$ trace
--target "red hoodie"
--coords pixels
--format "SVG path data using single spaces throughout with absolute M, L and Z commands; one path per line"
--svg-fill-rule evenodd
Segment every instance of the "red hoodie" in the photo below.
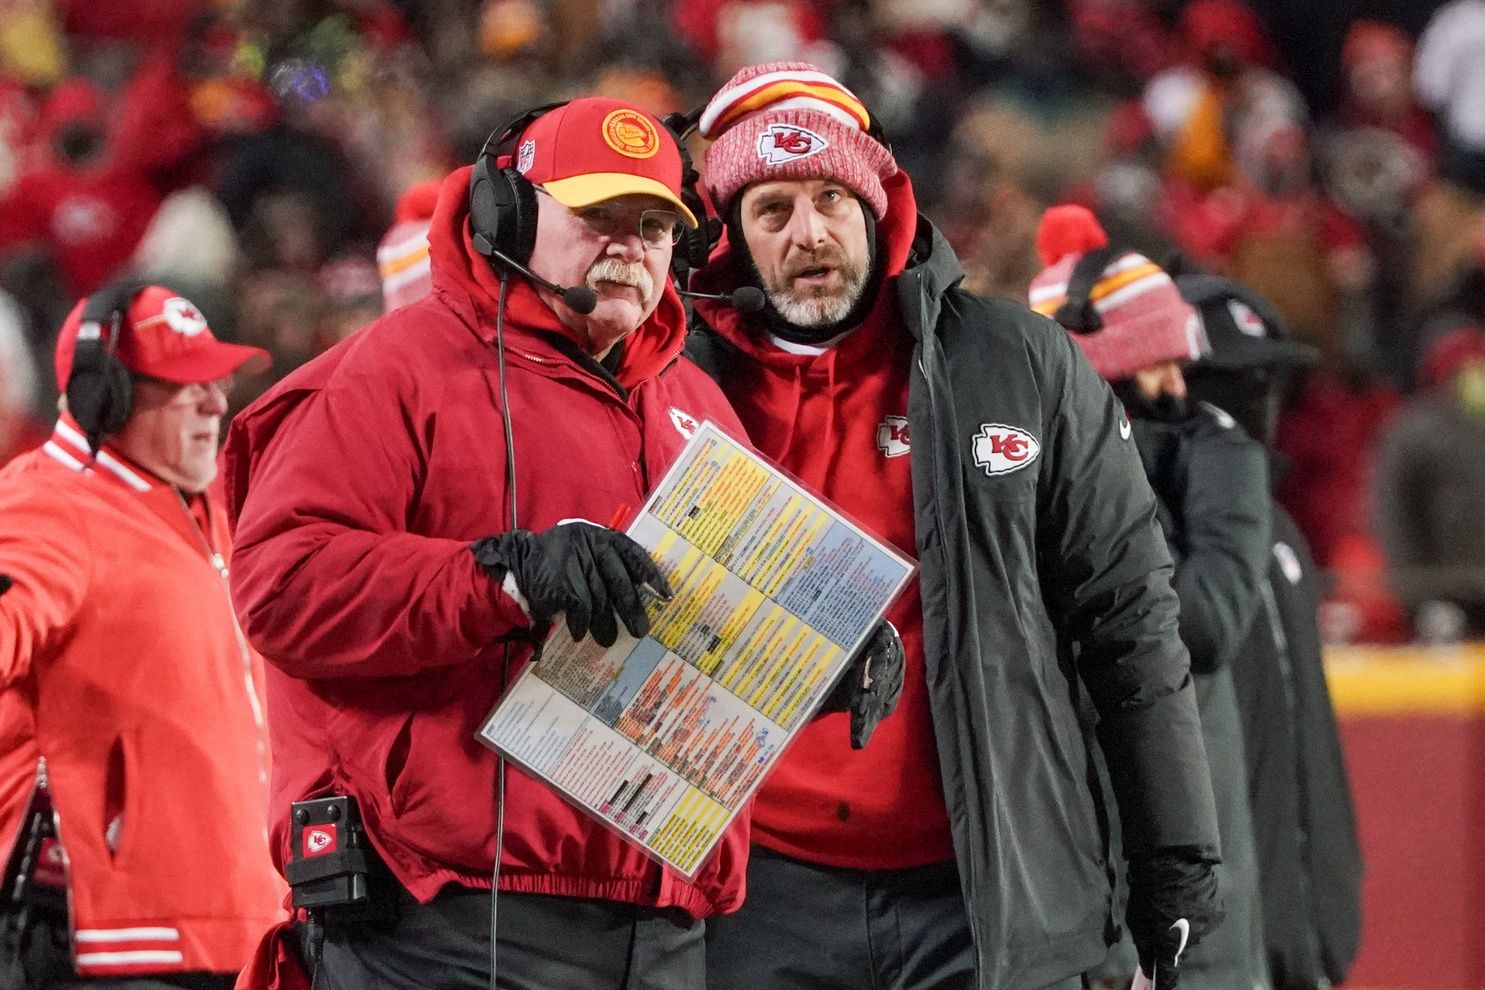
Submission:
M 746 355 L 725 379 L 723 387 L 760 450 L 872 532 L 915 557 L 910 446 L 906 418 L 913 342 L 897 311 L 896 278 L 905 268 L 917 221 L 915 198 L 905 173 L 885 182 L 890 206 L 876 231 L 885 273 L 875 304 L 861 327 L 819 355 L 792 354 L 769 341 L 757 322 L 724 305 L 704 301 L 697 306 L 708 323 Z M 905 684 L 898 712 L 883 722 L 864 751 L 851 750 L 846 714 L 827 715 L 807 725 L 755 798 L 753 818 L 754 841 L 793 857 L 835 866 L 866 869 L 904 868 L 951 860 L 954 853 L 944 800 L 925 678 L 921 608 L 916 580 L 887 612 L 903 638 L 907 659 Z M 696 276 L 701 291 L 727 291 L 731 261 L 725 253 Z
M 496 759 L 474 736 L 502 693 L 504 636 L 528 627 L 520 608 L 474 564 L 469 543 L 510 529 L 500 393 L 494 339 L 497 281 L 467 237 L 467 167 L 447 178 L 430 230 L 433 294 L 384 317 L 292 375 L 233 419 L 226 452 L 224 487 L 237 528 L 232 587 L 242 626 L 269 661 L 270 727 L 275 753 L 272 802 L 277 857 L 288 853 L 290 801 L 335 792 L 356 796 L 373 843 L 404 887 L 425 903 L 446 883 L 488 888 L 494 851 Z M 636 508 L 685 443 L 681 423 L 708 418 L 740 436 L 743 430 L 715 385 L 679 354 L 685 337 L 684 311 L 673 289 L 627 342 L 617 378 L 629 388 L 625 397 L 550 338 L 562 330 L 555 314 L 523 279 L 511 281 L 506 312 L 507 387 L 516 452 L 519 526 L 539 532 L 570 516 L 606 522 L 622 507 Z M 510 771 L 500 889 L 678 907 L 697 917 L 733 910 L 742 900 L 747 844 L 746 821 L 736 824 L 693 882 L 665 869 L 549 788 L 513 767 Z M 510 649 L 512 678 L 530 654 L 520 643 Z

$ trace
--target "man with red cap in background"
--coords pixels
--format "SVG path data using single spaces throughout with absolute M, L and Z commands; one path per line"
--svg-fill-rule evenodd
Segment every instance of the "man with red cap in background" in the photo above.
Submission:
M 587 98 L 533 112 L 509 125 L 476 162 L 444 181 L 428 232 L 432 289 L 291 374 L 234 420 L 225 459 L 239 547 L 232 585 L 247 634 L 268 658 L 275 774 L 271 809 L 279 864 L 292 859 L 290 802 L 341 794 L 355 799 L 374 858 L 384 862 L 392 917 L 376 925 L 325 910 L 321 951 L 306 937 L 316 988 L 417 987 L 469 987 L 695 988 L 704 985 L 703 919 L 735 909 L 743 895 L 748 826 L 739 821 L 693 878 L 679 875 L 476 741 L 476 731 L 555 621 L 605 646 L 648 629 L 644 586 L 666 593 L 667 583 L 644 548 L 605 524 L 638 507 L 704 418 L 741 437 L 742 428 L 715 384 L 683 357 L 686 315 L 668 275 L 675 242 L 695 226 L 679 145 L 660 120 L 620 100 Z
M 1155 504 L 1117 402 L 1057 326 L 1007 302 L 978 298 L 958 288 L 963 273 L 943 237 L 917 213 L 912 189 L 856 96 L 810 64 L 776 63 L 743 68 L 717 93 L 698 120 L 709 146 L 703 180 L 727 228 L 728 246 L 695 275 L 691 288 L 724 295 L 750 285 L 767 299 L 756 314 L 719 300 L 698 302 L 697 356 L 709 361 L 760 449 L 861 522 L 920 559 L 919 581 L 888 611 L 907 648 L 903 700 L 864 751 L 849 748 L 833 714 L 808 726 L 755 799 L 747 899 L 739 912 L 708 926 L 708 983 L 714 990 L 889 986 L 898 989 L 1080 987 L 1081 974 L 1104 957 L 1111 932 L 1111 815 L 1101 768 L 1113 782 L 1134 889 L 1131 922 L 1146 965 L 1160 961 L 1163 989 L 1186 941 L 1199 939 L 1221 916 L 1212 869 L 1218 846 L 1207 770 L 1165 545 L 1153 519 Z
M 1030 307 L 1057 320 L 1100 375 L 1109 381 L 1129 416 L 1134 444 L 1157 498 L 1157 514 L 1174 560 L 1173 586 L 1180 603 L 1180 634 L 1189 652 L 1216 806 L 1223 863 L 1218 867 L 1227 915 L 1223 927 L 1186 955 L 1181 979 L 1186 988 L 1264 987 L 1271 984 L 1263 945 L 1253 821 L 1248 794 L 1248 770 L 1231 665 L 1259 614 L 1271 545 L 1271 502 L 1266 451 L 1227 412 L 1208 403 L 1189 401 L 1183 369 L 1211 351 L 1202 319 L 1165 271 L 1141 254 L 1112 246 L 1093 214 L 1081 206 L 1058 206 L 1046 211 L 1036 243 L 1046 269 L 1030 283 Z M 1117 965 L 1113 977 L 1127 973 L 1127 965 Z
M 61 412 L 50 440 L 0 471 L 0 567 L 10 588 L 0 599 L 0 691 L 25 699 L 54 814 L 36 801 L 8 863 L 27 871 L 0 884 L 11 899 L 1 907 L 12 974 L 28 987 L 230 987 L 263 930 L 281 917 L 284 888 L 268 857 L 265 808 L 269 776 L 263 666 L 237 628 L 226 579 L 231 552 L 224 510 L 206 491 L 216 475 L 218 434 L 234 372 L 248 362 L 267 359 L 263 351 L 218 341 L 195 305 L 163 286 L 109 287 L 77 303 L 61 329 L 55 352 Z M 66 907 L 59 915 L 39 911 L 29 897 L 45 836 L 59 834 L 62 851 L 48 862 L 65 867 Z

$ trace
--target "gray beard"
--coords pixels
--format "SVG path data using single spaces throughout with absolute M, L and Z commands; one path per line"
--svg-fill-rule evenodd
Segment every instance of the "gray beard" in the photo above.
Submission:
M 770 302 L 784 320 L 795 326 L 808 329 L 832 324 L 844 319 L 851 311 L 863 293 L 867 279 L 867 269 L 863 267 L 855 269 L 843 269 L 845 280 L 842 291 L 836 294 L 799 297 L 790 293 L 768 290 L 767 295 Z

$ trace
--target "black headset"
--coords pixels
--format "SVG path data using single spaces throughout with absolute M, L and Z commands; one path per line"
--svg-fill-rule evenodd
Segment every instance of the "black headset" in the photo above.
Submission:
M 104 437 L 117 433 L 129 419 L 133 402 L 133 385 L 130 373 L 115 353 L 127 318 L 127 310 L 144 286 L 138 283 L 122 283 L 101 289 L 88 297 L 83 307 L 70 371 L 65 390 L 67 409 L 85 435 L 91 452 L 96 456 Z
M 559 101 L 528 110 L 488 137 L 476 161 L 470 180 L 469 209 L 472 241 L 476 251 L 487 258 L 501 275 L 509 274 L 494 253 L 503 253 L 522 265 L 528 264 L 535 245 L 537 208 L 535 186 L 513 167 L 496 168 L 495 162 L 502 147 L 516 143 L 523 132 L 540 116 L 564 106 L 570 101 Z M 707 214 L 697 186 L 699 177 L 684 139 L 696 125 L 689 115 L 674 113 L 661 122 L 676 143 L 682 161 L 681 200 L 698 220 L 698 229 L 683 224 L 681 238 L 672 252 L 672 268 L 684 287 L 688 271 L 702 267 L 721 235 L 721 223 Z

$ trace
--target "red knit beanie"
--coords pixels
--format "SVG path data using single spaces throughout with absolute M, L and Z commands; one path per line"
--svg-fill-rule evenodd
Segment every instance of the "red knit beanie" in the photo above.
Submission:
M 869 205 L 878 220 L 887 212 L 887 197 L 881 182 L 899 170 L 887 147 L 868 135 L 870 115 L 853 93 L 815 66 L 801 62 L 774 62 L 746 67 L 735 74 L 709 102 L 698 123 L 700 133 L 713 141 L 706 153 L 704 182 L 715 205 L 725 215 L 734 197 L 752 183 L 777 180 L 832 179 L 848 187 Z
M 1091 333 L 1073 332 L 1070 336 L 1102 377 L 1111 382 L 1127 379 L 1140 370 L 1172 359 L 1184 363 L 1196 360 L 1209 350 L 1201 319 L 1195 309 L 1183 299 L 1169 274 L 1144 256 L 1132 251 L 1115 255 L 1094 280 L 1088 297 L 1103 326 Z M 1091 212 L 1080 206 L 1059 206 L 1046 211 L 1035 244 L 1046 268 L 1032 281 L 1029 292 L 1030 308 L 1053 319 L 1067 300 L 1069 278 L 1085 252 L 1108 244 L 1108 237 Z

